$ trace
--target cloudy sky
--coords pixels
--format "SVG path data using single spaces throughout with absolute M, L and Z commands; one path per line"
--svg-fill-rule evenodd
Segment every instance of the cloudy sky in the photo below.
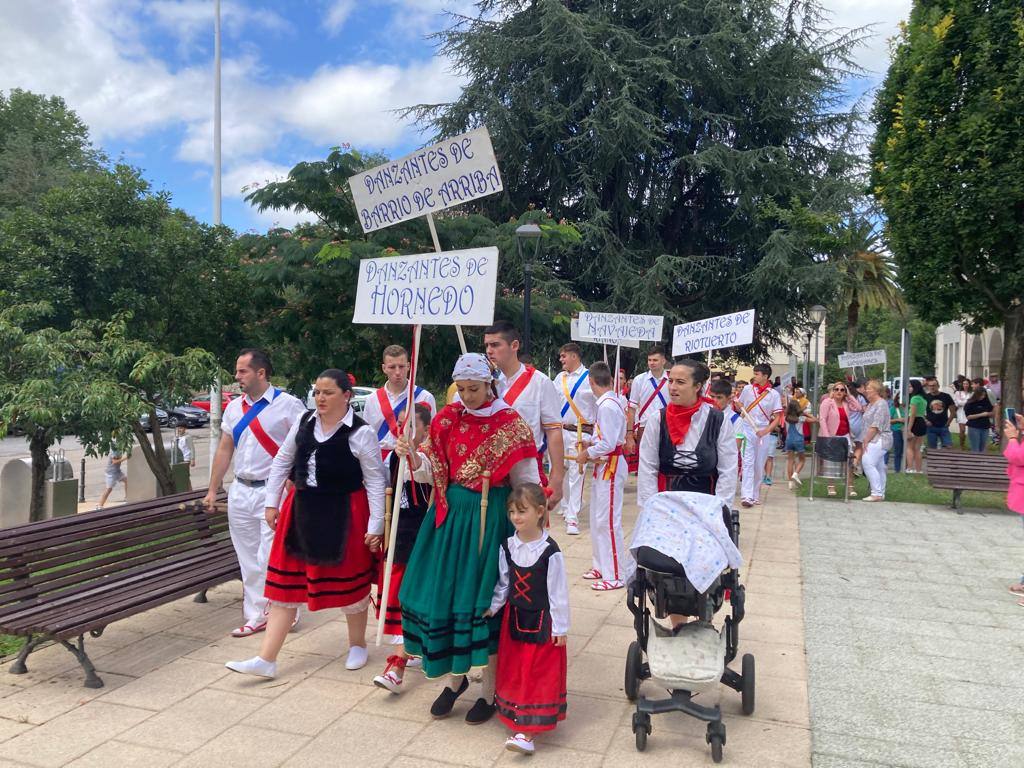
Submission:
M 443 10 L 469 10 L 472 0 L 222 0 L 223 182 L 225 223 L 239 230 L 263 230 L 274 224 L 294 224 L 291 214 L 258 214 L 242 201 L 242 187 L 282 177 L 295 162 L 323 157 L 329 147 L 347 142 L 356 147 L 399 154 L 423 143 L 410 126 L 400 123 L 390 110 L 415 103 L 446 101 L 457 96 L 459 84 L 424 36 L 444 26 Z M 63 97 L 89 125 L 94 142 L 110 155 L 141 167 L 157 189 L 169 190 L 175 203 L 205 222 L 211 220 L 213 0 L 0 0 L 0 91 L 15 87 Z M 910 0 L 823 0 L 836 26 L 852 28 L 875 24 L 875 35 L 858 57 L 870 77 L 856 88 L 869 88 L 880 80 L 887 66 L 886 41 L 909 12 Z

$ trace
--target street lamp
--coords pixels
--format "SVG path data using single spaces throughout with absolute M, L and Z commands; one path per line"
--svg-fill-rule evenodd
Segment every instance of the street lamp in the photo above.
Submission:
M 523 265 L 524 274 L 523 335 L 522 355 L 526 358 L 530 353 L 530 316 L 532 263 L 524 256 L 524 240 L 535 239 L 533 258 L 534 262 L 539 259 L 542 239 L 542 232 L 539 226 L 533 222 L 519 226 L 516 230 L 516 239 L 518 255 Z
M 819 365 L 819 334 L 821 326 L 827 315 L 827 308 L 821 305 L 816 305 L 810 308 L 809 313 L 813 328 L 814 336 L 814 377 L 812 395 L 812 405 L 816 413 L 817 410 L 820 372 Z

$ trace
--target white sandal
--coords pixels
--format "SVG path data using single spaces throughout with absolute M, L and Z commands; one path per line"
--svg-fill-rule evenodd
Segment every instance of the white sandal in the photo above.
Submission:
M 526 738 L 524 733 L 518 733 L 513 736 L 508 738 L 504 744 L 507 750 L 527 755 L 534 755 L 535 747 L 533 741 Z
M 619 580 L 600 580 L 594 582 L 591 586 L 592 589 L 596 591 L 610 591 L 624 588 L 625 585 L 623 581 Z
M 264 622 L 255 626 L 246 624 L 231 631 L 231 636 L 237 638 L 241 638 L 250 636 L 266 630 L 267 624 L 268 623 Z
M 597 570 L 592 568 L 584 573 L 582 576 L 583 579 L 588 580 L 597 580 L 602 579 L 602 574 Z

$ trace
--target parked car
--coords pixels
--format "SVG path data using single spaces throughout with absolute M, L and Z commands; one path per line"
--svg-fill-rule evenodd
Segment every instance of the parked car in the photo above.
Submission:
M 160 408 L 156 408 L 156 413 L 159 425 L 162 427 L 168 426 L 168 412 Z M 140 417 L 139 421 L 141 426 L 144 431 L 148 432 L 152 431 L 150 423 L 149 413 L 143 413 Z
M 350 404 L 353 410 L 357 415 L 362 413 L 364 409 L 366 400 L 375 393 L 375 389 L 361 386 L 354 386 L 352 398 Z M 312 410 L 316 408 L 313 396 L 313 388 L 311 387 L 308 392 L 305 402 L 307 408 Z
M 209 393 L 204 393 L 196 396 L 191 402 L 190 405 L 210 413 L 210 397 Z M 223 391 L 222 394 L 222 412 L 232 400 L 241 396 L 240 393 Z
M 182 425 L 188 428 L 193 428 L 205 426 L 209 423 L 210 417 L 209 411 L 189 404 L 185 404 L 168 408 L 168 427 L 173 428 Z

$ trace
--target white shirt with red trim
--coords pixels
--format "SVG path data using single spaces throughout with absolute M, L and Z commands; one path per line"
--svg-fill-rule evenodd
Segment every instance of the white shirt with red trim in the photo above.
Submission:
M 361 417 L 366 421 L 376 436 L 385 419 L 380 403 L 378 393 L 383 389 L 393 409 L 406 398 L 408 387 L 404 388 L 402 392 L 394 394 L 385 386 L 377 390 L 365 400 Z M 415 403 L 421 403 L 429 406 L 432 417 L 436 416 L 437 408 L 434 396 L 424 388 L 415 398 Z M 379 443 L 381 449 L 388 450 L 393 449 L 396 443 L 396 437 L 388 430 L 384 437 Z M 397 416 L 397 420 L 400 426 L 406 415 L 404 409 L 402 413 Z
M 659 414 L 668 402 L 669 398 L 666 370 L 659 379 L 655 379 L 649 370 L 633 378 L 629 399 L 629 407 L 634 413 L 634 425 L 642 424 L 654 414 Z M 654 394 L 661 380 L 665 382 L 656 395 Z M 650 401 L 642 415 L 639 411 Z
M 257 418 L 264 431 L 277 445 L 281 446 L 292 427 L 307 410 L 299 399 L 282 391 L 274 398 L 274 387 L 270 386 L 258 400 L 267 400 L 269 404 L 260 412 Z M 235 477 L 250 480 L 266 480 L 270 474 L 273 458 L 259 442 L 249 426 L 245 429 L 234 448 L 233 456 Z M 222 433 L 231 438 L 234 428 L 243 417 L 243 401 L 251 406 L 256 403 L 247 395 L 231 401 L 224 410 L 222 417 Z
M 539 451 L 544 443 L 544 428 L 561 428 L 561 398 L 552 380 L 536 369 L 529 382 L 515 400 L 508 404 L 527 422 L 534 434 L 536 447 Z M 510 378 L 500 373 L 497 385 L 499 397 L 504 398 L 520 377 L 526 375 L 526 365 L 520 364 L 519 370 Z
M 753 384 L 749 384 L 744 387 L 738 399 L 739 403 L 746 409 L 759 430 L 767 426 L 783 412 L 780 395 L 776 390 L 769 387 L 761 399 L 761 394 L 755 389 Z M 737 423 L 742 425 L 742 429 L 749 434 L 753 434 L 753 430 L 747 420 L 742 418 Z
M 624 443 L 626 432 L 626 416 L 621 401 L 621 397 L 610 391 L 602 395 L 597 401 L 593 441 L 586 451 L 588 458 L 595 459 L 611 454 Z

